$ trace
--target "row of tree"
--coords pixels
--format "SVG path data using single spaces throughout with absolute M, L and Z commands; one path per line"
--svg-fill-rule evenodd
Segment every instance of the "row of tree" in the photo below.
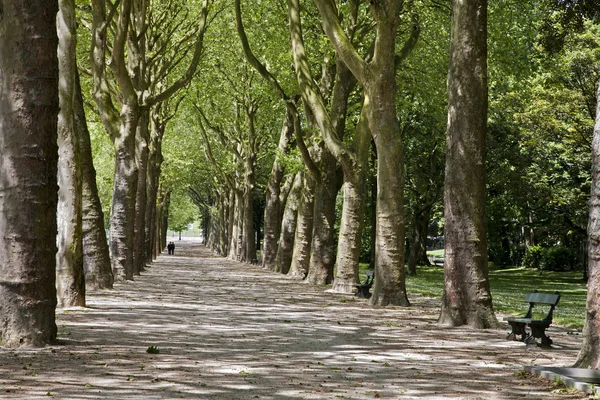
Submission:
M 40 345 L 56 339 L 55 307 L 85 306 L 85 290 L 111 288 L 114 280 L 131 280 L 164 248 L 170 188 L 160 186 L 162 155 L 161 143 L 167 123 L 176 113 L 182 91 L 192 80 L 201 57 L 209 3 L 191 4 L 181 1 L 158 2 L 141 0 L 76 2 L 72 0 L 25 3 L 7 0 L 0 4 L 0 21 L 3 31 L 1 42 L 2 110 L 0 123 L 2 136 L 2 268 L 0 275 L 0 344 L 8 346 Z M 86 108 L 101 122 L 112 143 L 115 163 L 108 239 L 94 169 Z
M 371 238 L 376 280 L 372 305 L 409 305 L 405 284 L 405 187 L 414 192 L 411 211 L 415 261 L 422 252 L 425 228 L 440 196 L 439 161 L 445 159 L 444 197 L 445 285 L 440 322 L 453 325 L 467 324 L 482 328 L 496 325 L 487 276 L 486 191 L 486 134 L 488 122 L 488 6 L 486 0 L 454 1 L 354 1 L 338 3 L 316 0 L 315 7 L 292 0 L 280 8 L 254 7 L 243 13 L 241 1 L 213 6 L 209 2 L 133 0 L 77 2 L 70 0 L 23 5 L 13 0 L 4 0 L 0 12 L 0 44 L 2 159 L 0 190 L 3 200 L 0 216 L 3 238 L 0 254 L 0 343 L 11 346 L 46 343 L 55 339 L 54 307 L 85 304 L 85 287 L 110 287 L 112 280 L 133 279 L 161 248 L 160 237 L 164 236 L 170 187 L 160 180 L 163 163 L 162 144 L 167 123 L 178 115 L 177 127 L 191 122 L 200 135 L 205 163 L 198 166 L 200 181 L 190 187 L 190 194 L 206 213 L 206 235 L 217 252 L 242 261 L 256 261 L 259 218 L 256 213 L 258 176 L 268 176 L 264 206 L 263 266 L 305 278 L 313 284 L 333 282 L 334 291 L 349 292 L 357 281 L 369 187 L 373 188 Z M 102 124 L 114 148 L 114 179 L 110 212 L 109 261 L 86 124 L 84 104 Z M 442 40 L 431 46 L 425 39 L 450 28 L 446 128 L 440 128 L 439 115 L 443 101 L 409 89 L 420 85 L 414 52 L 422 48 L 420 64 L 436 69 L 426 52 L 446 47 Z M 597 269 L 592 267 L 584 348 L 579 365 L 598 365 L 596 309 Z M 548 7 L 572 16 L 563 23 L 596 18 L 593 2 L 549 0 Z M 278 142 L 268 174 L 257 170 L 263 151 Z M 598 260 L 593 201 L 589 233 L 592 265 Z M 223 63 L 223 54 L 243 53 L 245 62 Z M 413 164 L 405 162 L 405 153 L 426 161 L 425 167 Z M 445 158 L 439 148 L 439 133 L 446 131 Z M 343 192 L 339 222 L 335 220 L 339 188 Z M 275 119 L 282 121 L 278 141 L 273 140 Z M 78 63 L 77 39 L 87 55 Z M 370 168 L 375 168 L 374 180 L 368 180 Z M 198 82 L 186 92 L 195 74 Z M 251 33 L 243 24 L 251 19 Z M 222 34 L 233 29 L 238 35 Z
M 380 73 L 375 55 L 382 31 L 365 27 L 383 27 L 376 9 L 387 5 L 337 4 L 337 8 L 315 2 L 316 8 L 288 3 L 287 9 L 254 12 L 256 4 L 235 2 L 235 15 L 222 14 L 225 21 L 236 20 L 237 39 L 225 39 L 233 54 L 210 54 L 220 71 L 209 78 L 218 82 L 208 95 L 195 97 L 189 127 L 199 126 L 210 180 L 200 172 L 189 190 L 203 212 L 209 245 L 219 253 L 241 261 L 256 262 L 254 250 L 260 247 L 263 267 L 318 284 L 332 283 L 334 291 L 349 293 L 358 279 L 358 261 L 372 244 L 377 283 L 372 304 L 408 304 L 404 282 L 404 260 L 409 274 L 424 257 L 424 244 L 432 218 L 439 218 L 440 200 L 444 191 L 443 220 L 446 243 L 445 292 L 440 322 L 485 327 L 496 325 L 487 278 L 487 261 L 518 264 L 526 247 L 537 243 L 549 246 L 563 244 L 578 250 L 585 241 L 586 202 L 589 194 L 589 146 L 595 109 L 596 69 L 593 4 L 586 2 L 544 2 L 518 5 L 499 2 L 489 6 L 492 17 L 490 49 L 486 42 L 486 5 L 467 4 L 465 9 L 442 2 L 403 2 L 398 10 L 394 46 L 386 59 L 394 59 L 394 66 Z M 379 112 L 392 108 L 400 143 L 383 139 L 384 114 L 369 118 L 373 103 Z M 580 26 L 562 26 L 560 45 L 550 40 L 558 23 L 553 21 L 575 9 L 582 10 Z M 264 141 L 277 146 L 240 152 L 262 135 L 256 127 L 262 111 Z M 371 102 L 369 84 L 378 95 L 395 90 L 391 107 L 377 97 Z M 448 115 L 442 90 L 448 68 L 447 51 L 451 53 L 448 80 Z M 257 160 L 272 151 L 272 162 L 246 164 L 248 154 Z M 249 92 L 257 106 L 253 113 L 234 111 L 245 109 Z M 287 69 L 281 52 L 291 52 L 294 69 Z M 227 65 L 229 55 L 242 66 L 236 73 Z M 224 85 L 230 88 L 223 102 L 215 98 Z M 369 81 L 370 73 L 387 79 L 386 84 Z M 514 39 L 505 37 L 508 29 L 519 32 Z M 450 43 L 446 39 L 451 18 L 453 30 Z M 273 130 L 278 112 L 281 130 Z M 264 46 L 266 40 L 285 45 Z M 408 254 L 404 254 L 404 242 L 409 244 Z M 493 92 L 488 105 L 488 86 Z M 489 53 L 491 71 L 486 70 Z M 212 88 L 208 79 L 202 87 Z M 246 63 L 237 54 L 243 52 Z

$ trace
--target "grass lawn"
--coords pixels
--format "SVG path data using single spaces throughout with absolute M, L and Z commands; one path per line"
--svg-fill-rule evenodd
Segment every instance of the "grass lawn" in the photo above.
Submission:
M 491 271 L 489 275 L 493 301 L 495 311 L 507 314 L 524 315 L 528 308 L 528 304 L 523 301 L 526 293 L 530 292 L 536 289 L 541 292 L 550 292 L 559 291 L 561 298 L 555 310 L 553 321 L 558 324 L 582 329 L 585 316 L 586 285 L 582 278 L 582 271 L 568 272 L 545 272 L 540 276 L 538 271 L 521 268 L 513 268 L 501 270 Z M 418 268 L 416 277 L 407 277 L 407 293 L 417 293 L 437 298 L 441 298 L 443 291 L 443 267 L 427 267 L 423 266 Z M 547 308 L 542 311 L 547 313 Z
M 524 302 L 525 294 L 536 289 L 541 292 L 550 292 L 559 291 L 561 298 L 555 310 L 553 321 L 558 324 L 576 328 L 582 328 L 585 316 L 586 285 L 582 278 L 582 271 L 568 272 L 545 272 L 540 276 L 538 271 L 520 268 L 490 271 L 490 282 L 494 307 L 495 311 L 505 314 L 518 315 L 524 315 L 528 308 L 528 304 Z M 407 276 L 406 281 L 408 294 L 414 293 L 436 298 L 441 298 L 443 291 L 443 268 L 438 266 L 420 266 L 417 270 L 417 276 L 413 277 Z M 534 313 L 534 317 L 544 317 L 548 310 L 540 307 L 541 316 Z M 361 276 L 362 281 L 365 276 Z

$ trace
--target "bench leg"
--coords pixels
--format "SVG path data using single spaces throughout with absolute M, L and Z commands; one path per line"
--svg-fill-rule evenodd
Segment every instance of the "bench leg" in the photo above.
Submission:
M 546 327 L 544 326 L 534 326 L 536 325 L 532 326 L 531 325 L 532 337 L 541 339 L 541 343 L 538 345 L 541 347 L 550 348 L 553 341 L 545 334 L 545 331 Z
M 524 323 L 509 321 L 509 323 L 512 329 L 512 331 L 508 334 L 507 339 L 517 341 L 525 341 L 530 335 L 526 332 L 525 327 L 525 323 Z M 521 338 L 517 338 L 517 334 L 521 336 Z

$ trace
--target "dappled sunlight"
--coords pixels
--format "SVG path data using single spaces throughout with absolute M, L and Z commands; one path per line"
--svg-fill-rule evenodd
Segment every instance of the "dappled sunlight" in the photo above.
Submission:
M 527 347 L 522 343 L 504 340 L 509 328 L 482 331 L 436 325 L 439 305 L 436 300 L 411 296 L 412 307 L 372 308 L 366 301 L 324 292 L 327 287 L 316 287 L 252 266 L 214 257 L 199 243 L 178 241 L 176 256 L 162 256 L 134 281 L 117 284 L 114 290 L 99 291 L 89 294 L 87 309 L 58 310 L 57 321 L 61 344 L 40 349 L 0 350 L 0 384 L 3 399 L 47 398 L 49 394 L 59 398 L 94 399 L 151 399 L 174 398 L 207 399 L 273 399 L 472 398 L 583 398 L 582 394 L 567 396 L 552 393 L 548 383 L 514 376 L 522 365 L 567 365 L 575 359 L 581 339 L 552 326 L 548 331 L 557 346 L 550 350 Z M 159 354 L 146 353 L 150 345 L 159 348 Z

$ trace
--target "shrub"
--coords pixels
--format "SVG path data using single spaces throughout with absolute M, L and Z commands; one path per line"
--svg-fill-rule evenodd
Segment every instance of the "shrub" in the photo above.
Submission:
M 548 248 L 545 248 L 541 246 L 531 246 L 526 251 L 523 260 L 523 266 L 527 268 L 534 268 L 539 270 L 554 271 L 558 271 L 570 269 L 573 265 L 574 255 L 572 250 L 564 246 L 556 246 Z
M 523 266 L 526 268 L 541 269 L 542 261 L 544 257 L 545 249 L 541 246 L 530 246 L 526 251 L 523 260 Z
M 553 246 L 555 247 L 548 248 L 542 261 L 542 265 L 541 266 L 542 270 L 556 271 L 567 270 L 571 269 L 573 262 L 573 254 L 572 250 L 564 246 Z

